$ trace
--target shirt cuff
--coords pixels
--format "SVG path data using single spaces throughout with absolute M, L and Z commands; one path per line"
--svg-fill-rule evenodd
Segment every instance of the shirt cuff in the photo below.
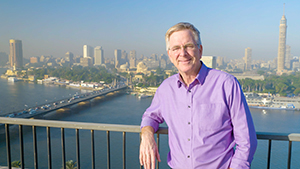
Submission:
M 156 121 L 150 118 L 145 117 L 144 119 L 143 117 L 141 124 L 141 128 L 146 127 L 144 126 L 149 126 L 153 127 L 155 133 L 157 131 L 159 127 L 159 123 Z

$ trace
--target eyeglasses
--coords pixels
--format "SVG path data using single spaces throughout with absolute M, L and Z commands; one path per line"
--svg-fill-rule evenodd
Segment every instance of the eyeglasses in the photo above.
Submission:
M 171 48 L 169 48 L 170 51 L 174 53 L 178 53 L 183 49 L 186 51 L 191 51 L 195 49 L 196 47 L 196 45 L 192 43 L 189 43 L 184 45 L 178 46 L 180 45 L 174 46 Z

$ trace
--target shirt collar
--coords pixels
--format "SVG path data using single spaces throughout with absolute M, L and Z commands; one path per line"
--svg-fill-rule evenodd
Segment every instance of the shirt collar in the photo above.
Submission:
M 198 74 L 195 79 L 192 83 L 192 84 L 196 82 L 194 81 L 198 81 L 198 84 L 199 82 L 202 86 L 205 80 L 205 76 L 206 77 L 209 70 L 209 68 L 201 61 L 200 60 L 201 64 L 201 67 L 199 72 L 198 73 Z M 183 85 L 184 85 L 183 81 L 179 73 L 177 75 L 178 80 L 177 81 L 178 88 L 179 88 Z

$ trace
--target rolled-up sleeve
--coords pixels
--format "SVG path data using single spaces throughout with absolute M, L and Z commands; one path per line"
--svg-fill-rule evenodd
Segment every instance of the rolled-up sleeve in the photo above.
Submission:
M 230 93 L 228 93 L 228 104 L 230 112 L 233 129 L 233 134 L 236 145 L 235 153 L 231 161 L 230 168 L 239 169 L 249 169 L 257 146 L 257 141 L 256 134 L 253 122 L 250 111 L 245 98 L 238 81 L 234 77 L 234 79 L 228 83 L 232 83 Z
M 161 115 L 160 108 L 161 104 L 159 94 L 159 88 L 158 88 L 155 94 L 151 104 L 149 108 L 148 107 L 142 117 L 141 128 L 145 127 L 146 126 L 152 126 L 154 128 L 155 132 L 158 130 L 159 126 L 159 124 L 164 122 L 164 120 L 162 116 Z

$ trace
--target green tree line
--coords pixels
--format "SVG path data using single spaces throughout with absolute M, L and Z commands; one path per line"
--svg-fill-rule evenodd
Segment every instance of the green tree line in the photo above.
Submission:
M 55 69 L 53 68 L 46 68 L 36 69 L 32 71 L 28 72 L 28 75 L 35 75 L 37 79 L 43 79 L 44 75 L 48 75 L 51 77 L 57 77 L 63 79 L 75 81 L 95 82 L 104 81 L 106 82 L 104 83 L 111 83 L 114 79 L 118 78 L 118 76 L 108 72 L 104 67 L 91 67 L 73 66 L 72 68 L 70 67 L 63 67 Z
M 300 93 L 300 72 L 297 72 L 297 73 L 289 75 L 284 74 L 280 76 L 274 75 L 270 75 L 265 77 L 265 80 L 254 80 L 249 78 L 243 79 L 239 79 L 239 81 L 241 85 L 244 92 L 259 92 L 264 93 L 279 94 L 282 96 L 287 96 L 288 94 L 292 94 L 299 95 Z

